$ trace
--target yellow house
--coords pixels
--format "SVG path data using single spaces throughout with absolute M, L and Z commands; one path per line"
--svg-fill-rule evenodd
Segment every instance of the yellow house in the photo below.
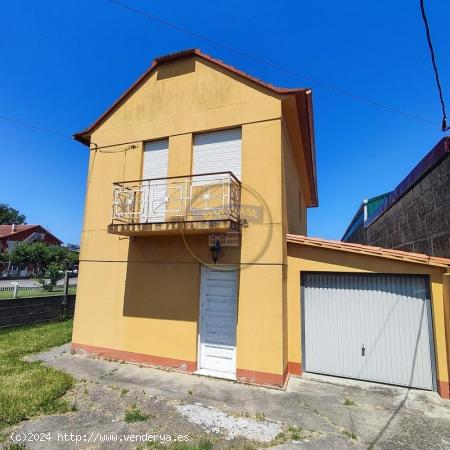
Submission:
M 438 390 L 443 397 L 449 397 L 450 341 L 448 283 L 449 260 L 393 251 L 306 238 L 306 209 L 318 205 L 311 89 L 279 89 L 193 49 L 157 58 L 147 72 L 104 114 L 91 126 L 74 137 L 90 148 L 90 157 L 72 349 L 109 357 L 235 380 L 282 387 L 290 375 L 300 375 L 304 371 Z

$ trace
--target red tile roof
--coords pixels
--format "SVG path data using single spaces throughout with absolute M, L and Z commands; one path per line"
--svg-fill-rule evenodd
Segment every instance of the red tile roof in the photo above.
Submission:
M 6 225 L 0 225 L 0 238 L 1 238 L 12 235 L 13 234 L 37 227 L 40 225 L 33 225 L 25 224 L 15 225 L 15 229 L 13 232 L 13 225 L 8 224 Z
M 0 239 L 8 238 L 12 236 L 13 237 L 18 234 L 24 231 L 34 229 L 39 229 L 43 232 L 50 236 L 61 244 L 62 244 L 62 241 L 40 225 L 36 224 L 23 224 L 15 225 L 15 231 L 12 230 L 13 225 L 9 224 L 5 225 L 0 225 Z
M 296 99 L 298 117 L 301 131 L 305 134 L 305 142 L 302 143 L 305 150 L 305 158 L 311 193 L 312 206 L 317 206 L 318 202 L 317 183 L 315 161 L 315 149 L 313 119 L 312 108 L 311 89 L 307 88 L 287 88 L 277 87 L 271 84 L 267 83 L 206 54 L 195 48 L 173 53 L 155 58 L 150 67 L 118 100 L 89 127 L 73 135 L 74 138 L 85 145 L 90 145 L 90 140 L 91 134 L 121 106 L 149 77 L 156 69 L 160 65 L 164 63 L 191 57 L 197 57 L 217 65 L 254 83 L 265 88 L 274 93 L 281 95 L 294 95 Z
M 286 238 L 288 243 L 298 244 L 334 250 L 381 257 L 415 263 L 436 266 L 445 268 L 450 266 L 450 259 L 430 256 L 423 254 L 402 251 L 377 247 L 351 243 L 347 243 L 339 241 L 314 238 L 298 235 L 288 234 Z

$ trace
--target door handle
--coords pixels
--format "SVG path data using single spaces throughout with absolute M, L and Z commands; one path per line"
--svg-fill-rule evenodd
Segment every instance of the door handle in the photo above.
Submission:
M 366 349 L 365 348 L 364 343 L 361 348 L 361 356 L 365 356 Z

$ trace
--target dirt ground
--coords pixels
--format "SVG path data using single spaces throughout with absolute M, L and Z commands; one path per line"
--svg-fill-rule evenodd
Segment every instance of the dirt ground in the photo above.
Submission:
M 261 448 L 294 449 L 301 448 L 324 449 L 368 448 L 397 449 L 450 449 L 450 402 L 439 398 L 436 393 L 358 382 L 350 382 L 322 377 L 291 378 L 285 391 L 245 385 L 228 381 L 178 373 L 70 354 L 67 345 L 33 356 L 49 365 L 72 374 L 78 380 L 75 386 L 66 396 L 74 410 L 68 414 L 40 417 L 24 422 L 9 431 L 28 440 L 25 447 L 32 449 L 68 449 L 73 448 L 104 449 L 159 448 L 155 445 L 141 440 L 155 439 L 169 445 L 168 436 L 185 444 L 198 444 L 198 449 L 252 449 Z M 47 437 L 41 441 L 34 439 L 40 436 Z

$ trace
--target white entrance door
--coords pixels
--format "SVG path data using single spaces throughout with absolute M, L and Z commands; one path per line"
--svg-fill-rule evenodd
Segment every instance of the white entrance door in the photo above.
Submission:
M 143 222 L 164 222 L 166 209 L 168 200 L 167 183 L 165 179 L 168 175 L 168 139 L 160 139 L 162 140 L 153 141 L 146 143 L 144 148 L 143 169 L 143 179 L 146 180 L 150 179 L 155 181 L 144 182 L 142 188 L 142 210 L 141 218 Z
M 374 275 L 356 274 L 309 273 L 302 275 L 303 359 L 305 371 L 346 377 L 432 390 L 434 386 L 433 347 L 430 298 L 428 293 L 427 278 L 419 276 Z
M 237 272 L 214 270 L 204 266 L 201 275 L 201 299 L 199 345 L 199 361 L 197 373 L 233 379 L 236 373 L 236 320 L 237 298 Z

